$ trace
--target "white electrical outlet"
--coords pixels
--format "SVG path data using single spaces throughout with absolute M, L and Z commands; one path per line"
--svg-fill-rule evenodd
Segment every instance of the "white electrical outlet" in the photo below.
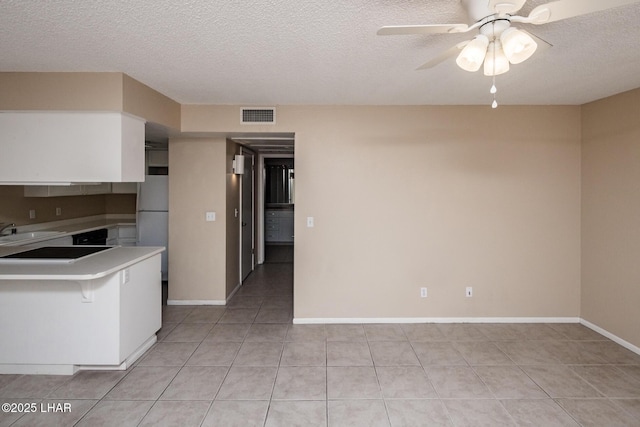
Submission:
M 427 298 L 428 294 L 427 293 L 427 289 L 426 287 L 422 287 L 421 289 L 420 287 L 420 294 L 421 298 Z
M 125 269 L 121 271 L 121 284 L 123 285 L 128 283 L 130 279 L 130 271 L 129 269 Z
M 56 216 L 60 216 L 62 213 L 62 211 L 60 207 L 57 207 L 55 211 L 56 215 Z
M 465 296 L 467 297 L 471 297 L 473 296 L 473 292 L 472 287 L 466 287 Z
M 208 211 L 210 212 L 206 212 L 205 216 L 205 220 L 208 222 L 212 222 L 216 220 L 216 213 L 214 212 Z
M 29 209 L 29 218 L 31 219 L 35 219 L 36 217 L 36 213 L 35 209 L 31 209 L 30 211 Z
M 307 227 L 309 228 L 313 228 L 314 226 L 314 217 L 307 217 Z

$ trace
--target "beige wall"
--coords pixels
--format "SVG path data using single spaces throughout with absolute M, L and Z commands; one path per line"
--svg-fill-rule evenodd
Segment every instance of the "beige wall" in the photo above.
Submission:
M 171 267 L 169 271 L 169 300 L 206 301 L 225 301 L 239 283 L 239 220 L 234 213 L 239 207 L 239 178 L 232 173 L 232 158 L 238 151 L 238 145 L 222 138 L 203 139 L 170 139 L 169 210 L 169 260 Z M 206 211 L 216 211 L 216 222 L 205 222 Z
M 180 129 L 180 104 L 149 87 L 122 73 L 97 73 L 75 72 L 43 73 L 29 72 L 0 72 L 0 110 L 89 110 L 122 111 L 135 115 L 168 128 Z
M 171 139 L 169 145 L 169 235 L 169 249 L 170 259 L 168 300 L 179 300 L 222 301 L 226 299 L 226 241 L 227 235 L 226 194 L 227 188 L 226 179 L 227 143 L 224 138 L 213 139 Z M 208 210 L 216 212 L 216 222 L 205 222 L 205 214 Z
M 180 104 L 149 87 L 126 75 L 123 75 L 123 103 L 122 107 L 123 111 L 130 113 L 136 116 L 143 117 L 148 121 L 162 125 L 169 128 L 180 129 Z
M 182 106 L 182 123 L 184 132 L 296 132 L 295 318 L 486 317 L 577 317 L 580 313 L 580 107 L 502 107 L 496 111 L 483 107 L 278 107 L 278 125 L 251 127 L 239 125 L 237 106 Z M 205 166 L 172 163 L 172 174 L 177 168 L 198 171 Z M 429 299 L 419 299 L 419 287 L 429 287 Z M 474 286 L 474 298 L 464 298 L 464 287 Z M 305 228 L 306 216 L 315 216 L 315 228 Z
M 582 318 L 640 347 L 640 270 L 638 266 L 640 254 L 640 124 L 638 113 L 640 102 L 640 88 L 629 92 L 584 105 L 582 109 L 583 124 L 582 185 Z
M 96 110 L 121 111 L 122 107 L 123 91 L 122 73 L 71 73 L 1 72 L 0 77 L 0 110 Z
M 105 197 L 105 214 L 136 214 L 136 208 L 137 194 L 106 194 Z

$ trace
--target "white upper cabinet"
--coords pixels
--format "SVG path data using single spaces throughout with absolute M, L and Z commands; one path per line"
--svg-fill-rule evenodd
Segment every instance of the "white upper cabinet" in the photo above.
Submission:
M 0 115 L 0 145 L 4 151 L 0 159 L 0 184 L 51 184 L 113 182 L 143 182 L 145 174 L 145 121 L 137 117 L 117 112 L 2 111 Z

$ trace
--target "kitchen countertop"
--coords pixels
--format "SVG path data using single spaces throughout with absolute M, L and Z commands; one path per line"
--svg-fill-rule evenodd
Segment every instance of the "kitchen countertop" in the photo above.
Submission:
M 32 232 L 35 231 L 56 232 L 56 234 L 47 235 L 31 239 L 0 241 L 0 247 L 19 245 L 21 246 L 47 240 L 105 228 L 117 226 L 136 226 L 135 214 L 130 216 L 114 217 L 105 217 L 99 216 L 47 223 L 31 225 L 32 226 L 18 227 L 18 233 Z
M 165 247 L 125 247 L 115 246 L 110 249 L 67 263 L 28 260 L 30 261 L 0 259 L 0 280 L 69 280 L 82 281 L 100 278 L 121 270 L 164 251 Z M 6 246 L 0 247 L 0 256 L 21 252 L 34 248 L 28 245 L 23 246 Z M 3 284 L 0 282 L 0 292 Z
M 103 219 L 95 220 L 95 219 L 68 225 L 66 226 L 59 226 L 44 230 L 42 231 L 62 231 L 64 234 L 56 235 L 56 237 L 61 236 L 68 235 L 91 231 L 104 228 L 107 228 L 111 226 L 130 225 L 136 225 L 135 219 L 130 220 L 128 219 L 119 219 Z

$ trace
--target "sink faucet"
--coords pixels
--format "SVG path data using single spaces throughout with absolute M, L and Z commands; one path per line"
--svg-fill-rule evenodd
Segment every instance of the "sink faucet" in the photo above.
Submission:
M 0 224 L 0 235 L 2 235 L 5 229 L 12 227 L 15 227 L 17 225 L 14 223 L 9 223 L 7 224 Z M 16 233 L 16 229 L 14 228 L 11 230 L 11 234 L 15 234 Z

